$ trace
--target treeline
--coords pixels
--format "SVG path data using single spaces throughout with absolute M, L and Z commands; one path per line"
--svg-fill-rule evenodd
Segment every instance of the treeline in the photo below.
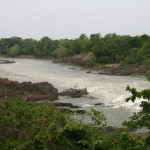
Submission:
M 119 35 L 113 34 L 108 34 L 103 37 L 99 34 L 91 34 L 90 37 L 86 36 L 85 34 L 81 34 L 79 38 L 75 39 L 67 39 L 53 40 L 48 37 L 43 37 L 43 38 L 39 40 L 29 39 L 23 39 L 18 37 L 4 38 L 0 39 L 0 55 L 18 56 L 21 55 L 33 55 L 39 57 L 65 58 L 68 58 L 74 56 L 84 56 L 84 59 L 90 64 L 96 63 L 99 64 L 120 63 L 127 64 L 150 64 L 150 36 L 145 34 L 140 36 Z

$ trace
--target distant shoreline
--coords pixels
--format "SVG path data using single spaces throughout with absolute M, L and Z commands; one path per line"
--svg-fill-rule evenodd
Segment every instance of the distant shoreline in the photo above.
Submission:
M 124 66 L 118 63 L 119 64 L 96 64 L 92 66 L 83 65 L 85 64 L 82 62 L 80 63 L 72 57 L 69 57 L 64 59 L 60 59 L 48 57 L 38 57 L 31 55 L 22 55 L 15 57 L 10 57 L 6 55 L 0 55 L 0 58 L 7 58 L 3 60 L 0 60 L 0 64 L 14 63 L 14 61 L 10 61 L 6 59 L 12 58 L 29 59 L 34 59 L 51 60 L 53 63 L 68 64 L 76 66 L 79 66 L 84 68 L 90 71 L 91 73 L 94 70 L 99 71 L 99 74 L 109 75 L 126 76 L 130 76 L 139 75 L 146 76 L 148 70 L 148 66 L 141 65 L 137 64 L 128 65 Z

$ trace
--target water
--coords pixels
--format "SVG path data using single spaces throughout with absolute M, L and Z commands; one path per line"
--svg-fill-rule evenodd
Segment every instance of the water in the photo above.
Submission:
M 72 67 L 71 65 L 57 64 L 52 63 L 50 60 L 23 59 L 9 59 L 17 61 L 16 63 L 10 64 L 0 64 L 0 77 L 4 78 L 8 78 L 11 80 L 16 80 L 21 82 L 24 81 L 29 81 L 36 82 L 47 81 L 53 84 L 60 92 L 66 89 L 71 88 L 87 88 L 88 92 L 90 92 L 88 96 L 80 98 L 75 98 L 59 97 L 59 102 L 70 102 L 74 104 L 74 105 L 78 105 L 82 107 L 87 110 L 93 108 L 97 110 L 103 111 L 107 118 L 108 125 L 121 125 L 122 121 L 128 118 L 134 111 L 138 111 L 141 100 L 134 101 L 136 103 L 129 102 L 125 102 L 125 100 L 130 94 L 126 90 L 126 86 L 129 85 L 138 89 L 139 90 L 150 87 L 150 83 L 142 76 L 116 76 L 102 75 L 98 74 L 98 71 L 94 71 L 90 74 L 85 73 L 87 70 L 80 67 L 75 67 L 75 69 L 68 69 Z M 93 105 L 100 102 L 105 104 L 105 106 L 95 106 Z

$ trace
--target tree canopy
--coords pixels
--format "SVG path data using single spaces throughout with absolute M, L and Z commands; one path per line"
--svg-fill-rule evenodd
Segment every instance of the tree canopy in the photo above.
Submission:
M 150 63 L 150 36 L 145 34 L 140 36 L 118 35 L 117 36 L 114 32 L 113 34 L 108 34 L 103 37 L 98 33 L 94 34 L 91 34 L 89 38 L 87 35 L 83 34 L 80 35 L 79 38 L 73 39 L 67 39 L 53 40 L 47 36 L 40 39 L 41 40 L 27 39 L 23 39 L 18 37 L 4 38 L 0 39 L 0 54 L 3 55 L 15 56 L 24 55 L 33 55 L 39 57 L 49 57 L 64 58 L 69 57 L 80 54 L 85 54 L 92 53 L 92 57 L 95 57 L 95 63 L 105 64 L 112 63 L 137 64 L 135 63 L 137 63 L 149 65 Z

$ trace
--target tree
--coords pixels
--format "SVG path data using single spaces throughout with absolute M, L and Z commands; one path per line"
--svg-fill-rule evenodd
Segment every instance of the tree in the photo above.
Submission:
M 73 51 L 72 52 L 71 46 L 69 40 L 65 39 L 67 40 L 61 40 L 58 47 L 55 52 L 55 55 L 59 58 L 68 57 L 72 55 Z
M 19 54 L 20 48 L 18 45 L 16 45 L 12 46 L 8 51 L 8 54 L 11 56 L 17 56 Z
M 141 62 L 145 64 L 150 64 L 150 41 L 146 43 L 145 43 L 142 48 L 138 51 L 138 57 Z
M 90 41 L 96 43 L 94 42 L 98 42 L 102 37 L 100 33 L 96 33 L 98 34 L 91 34 L 90 37 Z
M 56 48 L 57 46 L 53 40 L 52 40 L 48 37 L 42 37 L 44 38 L 40 38 L 42 39 L 37 43 L 35 52 L 37 56 L 41 56 L 52 57 L 53 53 L 53 52 Z
M 150 89 L 145 89 L 140 92 L 139 92 L 134 88 L 130 88 L 128 85 L 126 89 L 126 90 L 132 93 L 132 94 L 133 95 L 126 99 L 127 103 L 130 99 L 133 103 L 136 99 L 137 98 L 143 98 L 144 100 L 143 99 L 140 105 L 141 109 L 139 112 L 133 114 L 133 115 L 130 119 L 130 121 L 126 121 L 122 124 L 126 126 L 127 126 L 132 129 L 133 128 L 140 128 L 145 127 L 149 129 L 150 131 Z
M 23 40 L 20 51 L 21 54 L 26 55 L 35 55 L 37 44 L 38 42 L 36 40 L 32 39 L 27 39 Z
M 80 50 L 81 53 L 90 51 L 89 46 L 90 42 L 88 37 L 84 34 L 81 34 L 78 40 L 78 43 Z

